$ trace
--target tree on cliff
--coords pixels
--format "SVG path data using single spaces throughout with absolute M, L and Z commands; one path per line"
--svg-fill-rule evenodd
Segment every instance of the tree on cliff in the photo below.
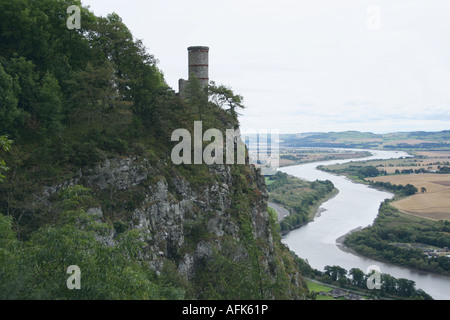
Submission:
M 223 85 L 216 86 L 215 82 L 211 81 L 211 83 L 208 88 L 208 92 L 212 102 L 221 108 L 228 107 L 228 112 L 232 115 L 234 119 L 237 119 L 238 113 L 235 109 L 244 109 L 245 107 L 243 104 L 243 97 L 234 93 L 230 88 Z
M 191 72 L 190 79 L 185 88 L 185 94 L 186 100 L 188 104 L 197 115 L 198 116 L 198 120 L 203 121 L 207 112 L 207 106 L 208 98 L 204 88 L 201 83 L 199 79 Z
M 1 136 L 0 137 L 0 151 L 9 151 L 10 147 L 12 143 L 12 140 L 9 140 L 7 136 L 5 135 Z M 1 173 L 6 171 L 9 169 L 6 165 L 5 161 L 4 160 L 0 158 L 0 182 L 4 181 L 5 176 Z
M 86 208 L 92 200 L 91 191 L 81 186 L 76 186 L 62 190 L 58 195 L 59 201 L 57 205 L 61 210 L 57 221 L 53 224 L 39 228 L 27 242 L 19 241 L 12 227 L 12 217 L 0 214 L 0 259 L 1 263 L 0 274 L 0 299 L 137 299 L 183 299 L 184 291 L 156 277 L 147 263 L 139 258 L 143 255 L 142 235 L 135 229 L 124 231 L 114 240 L 118 243 L 112 247 L 102 243 L 101 237 L 110 235 L 112 226 L 96 221 L 95 216 L 86 212 Z M 66 284 L 70 275 L 66 272 L 69 266 L 78 266 L 81 273 L 80 290 L 69 290 Z

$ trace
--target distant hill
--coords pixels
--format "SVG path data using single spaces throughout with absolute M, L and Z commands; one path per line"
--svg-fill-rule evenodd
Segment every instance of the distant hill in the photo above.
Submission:
M 401 132 L 382 134 L 377 134 L 369 132 L 350 131 L 340 132 L 330 132 L 326 133 L 322 132 L 312 133 L 286 134 L 279 135 L 282 141 L 282 146 L 299 147 L 324 147 L 378 149 L 405 149 L 410 150 L 414 149 L 421 150 L 450 150 L 450 129 L 438 132 L 427 132 L 423 131 L 407 132 Z

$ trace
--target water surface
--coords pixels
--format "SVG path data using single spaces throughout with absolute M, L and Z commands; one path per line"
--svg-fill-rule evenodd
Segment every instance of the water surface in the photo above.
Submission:
M 336 240 L 354 229 L 368 226 L 372 224 L 378 213 L 379 206 L 385 199 L 394 197 L 392 193 L 377 190 L 366 185 L 355 183 L 345 177 L 324 172 L 316 169 L 316 166 L 374 159 L 384 159 L 399 158 L 408 154 L 402 152 L 390 151 L 367 150 L 374 155 L 364 158 L 326 161 L 281 168 L 278 170 L 309 181 L 329 179 L 340 192 L 333 198 L 323 204 L 319 209 L 320 215 L 308 224 L 296 230 L 292 231 L 281 240 L 300 257 L 307 260 L 312 267 L 322 271 L 326 265 L 339 265 L 348 271 L 352 268 L 358 268 L 365 272 L 369 266 L 376 265 L 380 268 L 382 273 L 386 273 L 398 278 L 406 278 L 416 282 L 416 288 L 420 288 L 429 294 L 435 299 L 450 299 L 450 277 L 420 272 L 407 268 L 397 266 L 356 255 L 350 252 L 340 249 Z

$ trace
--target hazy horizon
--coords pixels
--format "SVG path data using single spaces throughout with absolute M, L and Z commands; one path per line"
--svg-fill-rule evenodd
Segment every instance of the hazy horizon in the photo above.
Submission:
M 389 134 L 402 133 L 423 132 L 428 132 L 435 133 L 445 131 L 450 131 L 450 129 L 446 129 L 442 130 L 424 130 L 404 131 L 395 131 L 381 132 L 363 131 L 353 130 L 333 131 L 316 131 L 296 132 L 291 132 L 279 133 L 284 135 L 295 134 L 308 134 L 329 133 L 334 133 L 353 132 L 366 133 L 382 135 Z M 255 133 L 262 132 L 264 131 L 262 130 L 257 130 L 259 131 L 255 131 Z M 251 134 L 253 132 L 248 132 L 246 129 L 245 133 Z

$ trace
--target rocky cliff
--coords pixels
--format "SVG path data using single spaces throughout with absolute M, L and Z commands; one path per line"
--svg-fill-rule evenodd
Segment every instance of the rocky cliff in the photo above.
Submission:
M 99 205 L 86 210 L 96 218 L 114 225 L 114 232 L 101 238 L 104 245 L 115 246 L 118 234 L 125 229 L 139 229 L 145 242 L 145 259 L 159 275 L 169 263 L 173 268 L 171 272 L 177 272 L 184 281 L 192 298 L 200 298 L 300 299 L 304 298 L 307 291 L 294 258 L 285 246 L 281 244 L 276 228 L 276 218 L 271 218 L 267 210 L 268 195 L 264 178 L 253 165 L 218 165 L 181 168 L 166 162 L 151 163 L 145 158 L 134 157 L 111 158 L 91 168 L 80 169 L 74 178 L 54 186 L 46 187 L 37 198 L 39 203 L 50 206 L 52 196 L 68 186 L 83 185 L 93 190 Z
M 201 121 L 203 130 L 216 129 L 224 134 L 226 130 L 239 128 L 238 111 L 243 108 L 242 97 L 223 85 L 203 86 L 196 77 L 190 79 L 181 98 L 168 85 L 156 59 L 132 33 L 115 12 L 98 18 L 78 1 L 60 0 L 34 1 L 16 0 L 13 9 L 0 10 L 2 30 L 0 37 L 0 81 L 4 88 L 5 103 L 0 104 L 0 136 L 6 135 L 14 141 L 11 152 L 0 154 L 0 162 L 5 161 L 8 169 L 0 186 L 0 261 L 0 298 L 103 299 L 142 299 L 179 297 L 214 299 L 301 299 L 305 292 L 297 261 L 280 242 L 276 220 L 267 213 L 267 193 L 263 177 L 250 165 L 174 165 L 171 160 L 172 133 L 179 128 L 195 133 L 195 121 Z M 67 264 L 83 264 L 84 291 L 68 291 L 65 281 Z M 65 14 L 68 6 L 79 4 L 83 24 L 80 30 L 67 28 Z

